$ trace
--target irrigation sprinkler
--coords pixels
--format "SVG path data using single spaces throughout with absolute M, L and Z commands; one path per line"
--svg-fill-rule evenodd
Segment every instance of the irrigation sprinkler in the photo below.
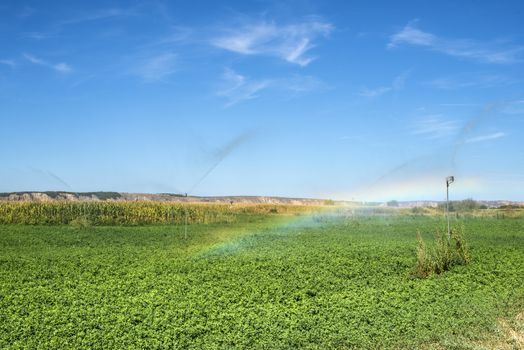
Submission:
M 450 176 L 446 177 L 446 213 L 447 219 L 448 237 L 448 241 L 451 237 L 450 223 L 449 210 L 449 186 L 455 181 L 454 176 Z
M 187 204 L 188 206 L 187 199 L 184 206 L 185 210 L 185 216 L 184 233 L 184 239 L 187 239 L 187 234 L 188 216 L 188 211 Z M 187 198 L 188 196 L 187 192 L 186 194 L 185 192 L 185 197 Z

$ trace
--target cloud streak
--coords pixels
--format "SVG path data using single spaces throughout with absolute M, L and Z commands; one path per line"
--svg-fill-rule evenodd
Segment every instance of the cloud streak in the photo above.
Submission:
M 316 57 L 308 55 L 308 52 L 315 47 L 314 41 L 320 37 L 327 37 L 333 29 L 333 25 L 314 19 L 310 19 L 298 24 L 279 25 L 273 22 L 266 22 L 264 21 L 246 24 L 237 28 L 229 28 L 225 30 L 225 34 L 211 40 L 211 44 L 216 47 L 243 55 L 260 55 L 277 57 L 290 63 L 302 66 L 306 66 L 313 61 Z
M 495 74 L 479 74 L 477 75 L 468 75 L 460 77 L 448 77 L 438 78 L 427 82 L 424 84 L 442 90 L 455 90 L 467 88 L 490 88 L 509 85 L 514 83 L 514 80 L 503 75 Z
M 85 22 L 90 22 L 99 20 L 119 18 L 132 16 L 136 14 L 135 9 L 111 8 L 107 8 L 91 13 L 89 13 L 65 20 L 58 23 L 58 26 L 67 25 L 77 24 Z
M 435 140 L 449 137 L 457 133 L 460 127 L 457 121 L 446 120 L 440 115 L 429 115 L 417 121 L 411 133 L 415 135 L 420 135 L 425 137 L 431 140 Z
M 15 61 L 6 59 L 0 59 L 0 64 L 2 65 L 6 65 L 10 67 L 10 68 L 14 68 L 16 64 Z
M 250 100 L 258 97 L 257 93 L 271 86 L 272 82 L 269 80 L 252 80 L 247 77 L 237 73 L 231 69 L 226 69 L 222 77 L 223 82 L 222 87 L 217 93 L 218 96 L 226 98 L 228 101 L 225 106 L 228 107 L 232 106 L 243 101 Z
M 166 52 L 148 58 L 143 61 L 133 72 L 143 78 L 144 80 L 152 82 L 155 81 L 161 81 L 176 72 L 176 67 L 177 55 L 171 52 Z
M 224 72 L 222 76 L 222 87 L 216 92 L 217 96 L 226 98 L 228 101 L 224 107 L 230 107 L 242 102 L 260 97 L 260 93 L 265 90 L 285 92 L 287 97 L 296 97 L 308 92 L 322 90 L 328 88 L 323 82 L 312 76 L 304 75 L 294 75 L 290 77 L 275 79 L 253 79 L 238 73 L 233 70 L 228 68 Z
M 506 133 L 502 132 L 498 132 L 496 133 L 491 134 L 487 135 L 484 135 L 472 138 L 465 140 L 465 143 L 474 143 L 492 140 L 498 139 L 506 136 Z
M 469 39 L 454 39 L 442 38 L 434 34 L 420 30 L 416 25 L 417 20 L 409 23 L 400 31 L 391 36 L 387 48 L 392 49 L 404 45 L 408 45 L 421 47 L 451 56 L 487 63 L 496 64 L 508 64 L 522 62 L 522 55 L 524 47 L 520 46 L 501 45 L 500 43 L 490 43 Z
M 517 115 L 524 114 L 524 99 L 520 100 L 512 101 L 508 103 L 501 109 L 502 113 L 512 115 Z
M 45 67 L 50 68 L 60 73 L 65 74 L 71 73 L 73 70 L 68 64 L 61 62 L 62 63 L 53 64 L 29 54 L 23 54 L 23 57 L 28 61 L 33 64 Z
M 368 88 L 363 88 L 358 94 L 358 95 L 369 98 L 375 98 L 385 94 L 393 91 L 397 91 L 402 90 L 404 86 L 406 81 L 409 74 L 408 72 L 404 72 L 396 77 L 393 81 L 391 85 L 387 86 L 383 86 L 376 88 L 372 89 Z
M 130 8 L 131 9 L 121 8 L 107 8 L 105 9 L 101 9 L 97 11 L 81 13 L 68 19 L 63 19 L 54 23 L 48 31 L 33 31 L 21 33 L 21 37 L 26 39 L 41 40 L 54 38 L 58 38 L 61 32 L 65 30 L 67 26 L 72 26 L 76 25 L 89 24 L 92 22 L 107 20 L 112 20 L 121 19 L 137 15 L 137 10 Z

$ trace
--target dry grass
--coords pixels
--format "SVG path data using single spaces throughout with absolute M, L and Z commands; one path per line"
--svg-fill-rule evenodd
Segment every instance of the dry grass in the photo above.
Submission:
M 448 339 L 441 342 L 434 342 L 422 345 L 419 349 L 426 350 L 463 349 L 472 350 L 524 350 L 524 312 L 521 312 L 512 318 L 502 318 L 498 320 L 498 323 L 493 333 L 481 335 L 480 340 L 462 339 Z
M 520 312 L 514 319 L 500 319 L 499 322 L 500 338 L 498 342 L 496 342 L 492 348 L 508 350 L 519 349 L 524 349 L 524 312 Z

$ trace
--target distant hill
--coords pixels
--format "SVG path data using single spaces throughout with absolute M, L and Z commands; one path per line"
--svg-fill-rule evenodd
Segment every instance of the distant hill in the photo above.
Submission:
M 170 202 L 227 203 L 279 204 L 306 205 L 316 205 L 333 204 L 342 203 L 321 199 L 297 198 L 274 197 L 262 196 L 212 196 L 206 197 L 202 196 L 187 196 L 180 194 L 161 193 L 159 194 L 137 193 L 101 192 L 64 192 L 48 191 L 46 192 L 22 192 L 0 193 L 0 201 L 56 201 L 60 200 L 64 201 L 147 201 Z

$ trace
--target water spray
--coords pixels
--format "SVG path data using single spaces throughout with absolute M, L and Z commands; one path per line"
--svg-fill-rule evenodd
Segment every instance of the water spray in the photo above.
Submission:
M 54 173 L 48 170 L 44 170 L 30 166 L 29 169 L 31 169 L 31 170 L 39 173 L 45 175 L 45 176 L 54 180 L 54 182 L 57 182 L 66 187 L 67 187 L 68 190 L 73 191 L 73 187 L 63 179 Z
M 206 170 L 190 188 L 188 192 L 185 193 L 186 201 L 186 205 L 183 207 L 185 208 L 184 239 L 187 239 L 188 212 L 187 205 L 187 198 L 213 171 L 225 159 L 236 149 L 254 136 L 254 131 L 246 131 L 237 136 L 215 152 L 215 158 L 213 162 L 210 167 Z
M 459 153 L 466 143 L 467 137 L 472 131 L 474 131 L 483 120 L 489 118 L 491 115 L 502 107 L 508 104 L 510 102 L 492 102 L 486 104 L 482 110 L 471 117 L 459 132 L 454 141 L 449 156 L 450 168 L 456 170 L 456 161 Z M 431 154 L 419 156 L 406 161 L 393 168 L 378 178 L 370 185 L 366 187 L 368 190 L 376 186 L 393 175 L 397 174 L 401 174 L 412 166 L 426 159 L 430 159 L 440 153 L 435 152 Z M 447 188 L 453 181 L 453 176 L 447 177 L 446 181 L 451 178 L 451 182 L 447 182 Z
M 72 186 L 71 186 L 64 180 L 63 179 L 52 172 L 48 170 L 45 172 L 51 177 L 55 179 L 55 180 L 59 182 L 63 185 L 67 187 L 68 189 L 72 191 L 73 190 Z
M 215 152 L 214 161 L 211 165 L 193 185 L 187 193 L 191 194 L 198 186 L 202 182 L 211 174 L 216 167 L 236 149 L 241 145 L 248 140 L 253 137 L 253 132 L 243 132 Z
M 453 147 L 451 158 L 452 165 L 455 166 L 456 159 L 459 152 L 466 142 L 466 136 L 473 131 L 482 120 L 487 118 L 501 106 L 505 104 L 497 103 L 490 103 L 485 106 L 481 112 L 471 118 L 464 126 L 459 133 L 456 139 L 455 143 Z

